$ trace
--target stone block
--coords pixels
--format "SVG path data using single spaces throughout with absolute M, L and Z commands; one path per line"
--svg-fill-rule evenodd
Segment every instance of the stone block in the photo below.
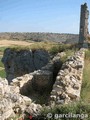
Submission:
M 33 74 L 33 78 L 32 83 L 34 90 L 44 92 L 45 89 L 45 91 L 51 88 L 53 84 L 53 73 L 49 71 L 41 70 L 37 70 L 39 71 L 35 71 Z

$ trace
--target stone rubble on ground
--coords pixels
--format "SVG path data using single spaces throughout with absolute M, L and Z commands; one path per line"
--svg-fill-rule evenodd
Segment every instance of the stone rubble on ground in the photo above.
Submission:
M 26 112 L 31 115 L 33 116 L 37 116 L 42 108 L 42 106 L 38 104 L 33 103 L 31 99 L 27 97 L 20 94 L 19 93 L 19 87 L 15 86 L 17 87 L 9 85 L 8 86 L 8 81 L 5 79 L 0 78 L 0 120 L 4 120 L 8 119 L 12 117 L 15 117 L 17 114 L 18 116 L 18 114 L 23 116 L 24 114 L 24 112 Z

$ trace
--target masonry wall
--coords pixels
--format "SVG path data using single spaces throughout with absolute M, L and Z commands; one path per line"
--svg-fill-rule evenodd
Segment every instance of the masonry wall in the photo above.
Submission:
M 52 104 L 56 103 L 54 104 L 66 104 L 70 102 L 79 100 L 80 96 L 81 87 L 82 83 L 83 70 L 84 66 L 84 56 L 85 52 L 82 50 L 79 51 L 74 54 L 76 55 L 74 55 L 67 60 L 62 66 L 62 67 L 57 76 L 55 84 L 54 83 L 50 98 L 50 103 Z
M 81 11 L 80 15 L 81 13 L 80 18 L 80 27 L 79 40 L 79 44 L 82 44 L 86 41 L 87 37 L 88 33 L 89 35 L 88 28 L 88 23 L 89 13 L 88 8 L 86 3 L 83 5 L 81 5 Z

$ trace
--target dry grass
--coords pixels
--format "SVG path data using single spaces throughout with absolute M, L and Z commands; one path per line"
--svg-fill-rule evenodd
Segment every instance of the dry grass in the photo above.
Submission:
M 52 47 L 56 46 L 57 48 L 58 44 L 54 42 L 35 42 L 35 43 L 28 46 L 12 46 L 9 48 L 13 48 L 11 49 L 18 51 L 22 50 L 26 50 L 33 49 L 31 50 L 41 49 L 49 51 Z
M 66 44 L 65 46 L 65 44 L 61 44 L 54 42 L 34 42 L 36 43 L 29 45 L 31 46 L 14 46 L 8 47 L 15 51 L 28 50 L 32 49 L 30 50 L 34 51 L 38 49 L 46 50 L 47 51 L 52 54 L 57 54 L 59 52 L 67 51 L 68 50 L 72 50 L 76 51 L 76 49 L 75 45 Z
M 83 81 L 82 86 L 81 97 L 85 102 L 89 102 L 90 104 L 90 50 L 88 50 L 87 52 L 86 50 L 85 60 L 85 64 L 83 76 Z
M 14 45 L 13 46 L 17 45 L 20 46 L 30 46 L 30 45 L 34 43 L 32 41 L 32 43 L 24 41 L 20 41 L 14 40 L 16 41 L 12 40 L 0 40 L 0 45 L 1 47 L 5 47 L 6 45 L 6 47 Z

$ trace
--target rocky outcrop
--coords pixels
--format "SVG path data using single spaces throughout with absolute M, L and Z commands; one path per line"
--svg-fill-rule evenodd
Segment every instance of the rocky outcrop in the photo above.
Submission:
M 23 96 L 20 94 L 19 93 L 19 87 L 13 86 L 8 85 L 8 81 L 0 78 L 0 120 L 12 119 L 10 118 L 14 117 L 13 118 L 17 115 L 21 115 L 19 116 L 24 118 L 25 117 L 25 113 L 29 113 L 28 114 L 33 116 L 37 116 L 42 108 L 41 105 L 33 103 L 31 99 L 27 97 Z
M 2 62 L 4 63 L 6 74 L 6 78 L 8 79 L 9 83 L 13 80 L 11 79 L 17 78 L 15 77 L 21 76 L 23 75 L 34 71 L 40 69 L 48 63 L 50 59 L 50 57 L 47 51 L 41 50 L 32 50 L 34 51 L 28 50 L 18 50 L 20 51 L 13 49 L 7 48 L 4 52 L 4 57 L 3 55 Z
M 81 86 L 82 82 L 82 78 L 84 65 L 84 52 L 81 48 L 81 50 L 75 53 L 75 55 L 69 58 L 68 59 L 62 66 L 62 67 L 58 74 L 54 85 L 53 86 L 53 87 L 50 98 L 51 102 L 50 100 L 51 105 L 52 103 L 57 104 L 61 104 L 65 103 L 66 104 L 75 100 L 79 100 L 80 96 Z

